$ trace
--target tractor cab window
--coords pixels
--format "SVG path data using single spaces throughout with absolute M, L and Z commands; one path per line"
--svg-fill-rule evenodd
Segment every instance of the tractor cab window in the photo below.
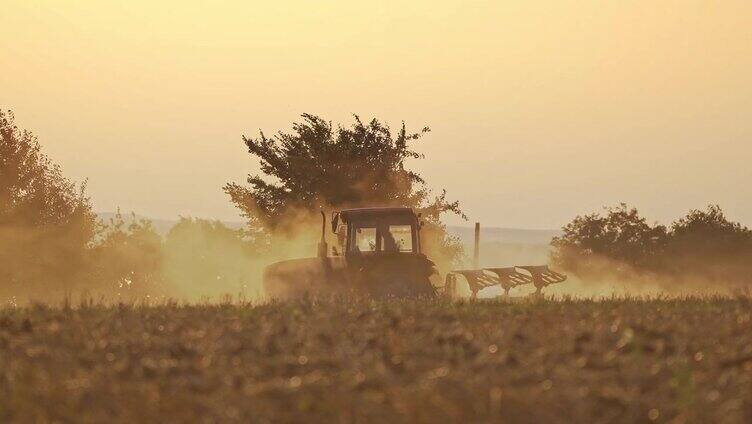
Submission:
M 388 233 L 385 237 L 384 250 L 386 251 L 411 252 L 413 251 L 412 240 L 412 227 L 409 225 L 388 225 Z
M 377 251 L 377 227 L 355 227 L 354 242 L 354 246 L 357 251 L 362 252 L 373 252 Z
M 415 241 L 417 236 L 414 230 L 414 226 L 410 223 L 384 219 L 370 219 L 350 223 L 349 228 L 348 247 L 350 252 L 357 253 L 373 253 L 377 252 L 392 253 L 406 252 L 411 253 L 416 251 Z

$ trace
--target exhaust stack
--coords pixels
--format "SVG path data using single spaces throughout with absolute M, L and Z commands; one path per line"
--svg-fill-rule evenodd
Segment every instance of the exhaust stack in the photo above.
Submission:
M 480 234 L 480 223 L 476 221 L 475 225 L 474 242 L 473 269 L 479 269 L 479 256 Z
M 322 209 L 321 213 L 322 219 L 322 228 L 321 239 L 318 245 L 318 249 L 317 256 L 321 258 L 327 258 L 327 252 L 328 248 L 325 237 L 326 229 L 326 216 Z

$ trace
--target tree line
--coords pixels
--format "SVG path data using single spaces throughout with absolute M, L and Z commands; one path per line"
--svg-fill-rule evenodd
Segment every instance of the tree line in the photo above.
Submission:
M 553 262 L 558 266 L 586 280 L 597 280 L 608 274 L 621 278 L 658 277 L 679 289 L 687 281 L 699 281 L 731 287 L 748 287 L 752 282 L 752 231 L 739 223 L 729 220 L 718 205 L 710 205 L 704 210 L 692 210 L 668 226 L 648 223 L 636 208 L 621 204 L 615 207 L 606 208 L 603 213 L 595 213 L 579 216 L 563 227 L 563 234 L 553 239 Z

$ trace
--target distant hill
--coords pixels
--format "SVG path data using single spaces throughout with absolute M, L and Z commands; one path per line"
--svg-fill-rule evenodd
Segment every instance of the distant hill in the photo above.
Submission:
M 550 258 L 551 248 L 550 243 L 552 238 L 560 234 L 560 230 L 537 230 L 494 227 L 485 227 L 481 225 L 480 240 L 480 253 L 479 258 L 480 266 L 506 267 L 504 266 L 548 264 Z M 454 226 L 448 226 L 447 230 L 449 234 L 459 237 L 465 249 L 466 261 L 465 266 L 470 266 L 474 248 L 474 227 Z
M 483 227 L 481 224 L 480 239 L 481 243 L 525 244 L 538 245 L 548 245 L 552 238 L 561 234 L 561 230 L 542 230 L 520 229 L 497 227 Z M 456 226 L 448 226 L 447 231 L 452 235 L 459 237 L 463 244 L 470 245 L 474 243 L 474 227 Z

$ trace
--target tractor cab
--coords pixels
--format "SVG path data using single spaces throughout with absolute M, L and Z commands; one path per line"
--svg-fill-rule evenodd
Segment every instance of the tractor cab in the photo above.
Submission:
M 332 215 L 332 230 L 336 235 L 346 257 L 381 255 L 408 254 L 421 254 L 419 232 L 420 224 L 419 217 L 409 208 L 384 208 L 366 208 L 345 210 Z

